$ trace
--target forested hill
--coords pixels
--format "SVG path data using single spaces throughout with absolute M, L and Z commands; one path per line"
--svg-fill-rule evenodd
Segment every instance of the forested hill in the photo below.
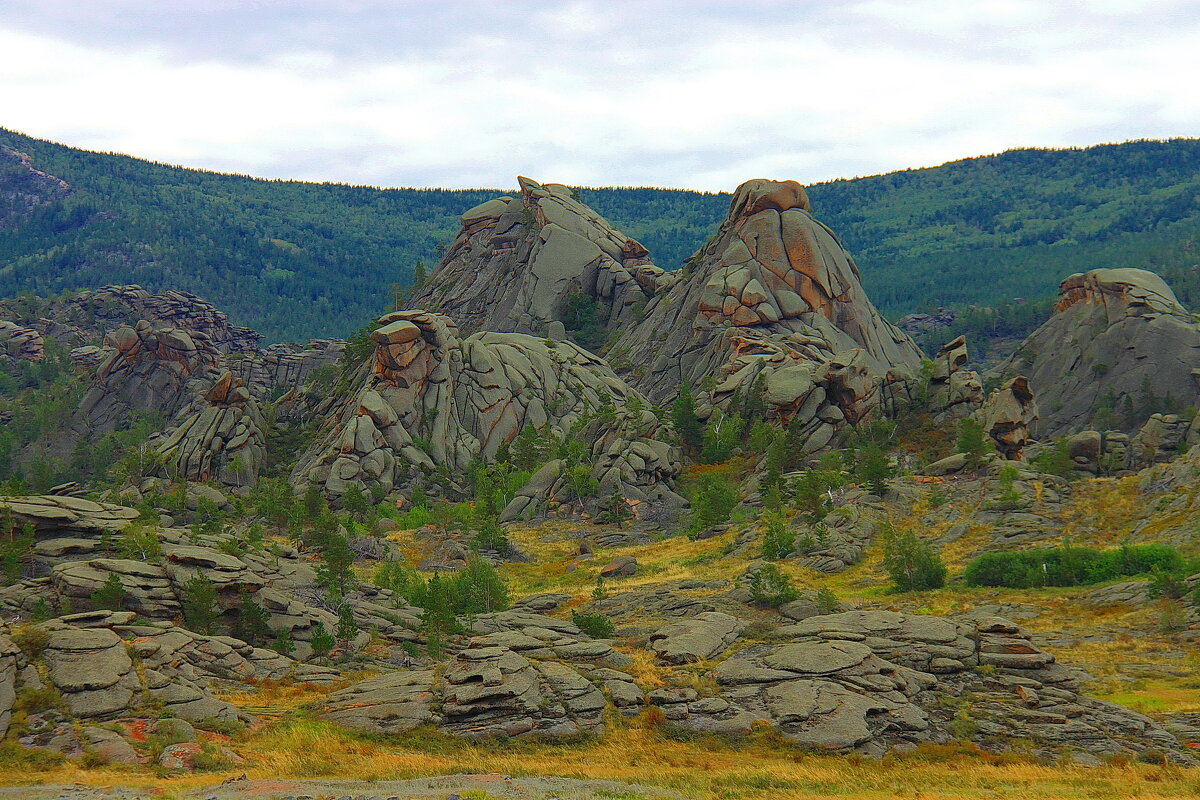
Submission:
M 255 179 L 179 168 L 126 157 L 78 150 L 0 130 L 0 297 L 28 291 L 40 294 L 115 283 L 193 290 L 273 340 L 344 334 L 384 308 L 390 284 L 408 282 L 415 261 L 437 262 L 439 246 L 453 239 L 461 212 L 500 190 L 389 189 Z M 1021 150 L 928 168 L 810 186 L 815 211 L 855 253 L 872 300 L 892 316 L 933 306 L 1049 296 L 1068 272 L 1099 266 L 1144 266 L 1167 275 L 1186 304 L 1200 304 L 1197 243 L 1200 232 L 1200 140 L 1178 140 L 1101 146 L 1079 150 Z M 658 264 L 673 269 L 705 241 L 726 211 L 729 195 L 649 188 L 580 189 L 581 199 L 650 249 Z

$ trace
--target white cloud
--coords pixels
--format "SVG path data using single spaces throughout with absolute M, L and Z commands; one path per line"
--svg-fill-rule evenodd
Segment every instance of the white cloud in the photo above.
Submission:
M 810 181 L 922 165 L 1019 146 L 1055 146 L 1200 133 L 1193 75 L 1200 74 L 1200 16 L 1197 2 L 1054 3 L 1047 0 L 873 0 L 851 4 L 760 2 L 460 3 L 432 12 L 426 3 L 195 3 L 192 14 L 164 14 L 160 6 L 129 0 L 114 21 L 99 15 L 73 22 L 61 2 L 0 2 L 22 12 L 0 14 L 0 125 L 72 144 L 196 166 L 272 176 L 394 185 L 511 186 L 517 172 L 555 181 L 595 185 L 649 184 L 725 190 L 754 175 Z

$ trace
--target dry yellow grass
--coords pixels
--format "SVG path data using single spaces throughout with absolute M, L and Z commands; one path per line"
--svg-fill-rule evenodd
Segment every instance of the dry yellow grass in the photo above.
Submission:
M 463 772 L 535 776 L 548 775 L 642 783 L 677 791 L 689 797 L 764 800 L 782 798 L 850 798 L 872 800 L 901 797 L 945 800 L 975 798 L 1142 798 L 1146 800 L 1193 797 L 1200 793 L 1200 775 L 1194 771 L 1137 764 L 1116 764 L 1087 769 L 1071 765 L 1047 765 L 1011 758 L 999 758 L 952 748 L 925 748 L 911 755 L 880 760 L 802 754 L 763 734 L 733 746 L 711 738 L 676 742 L 645 720 L 614 721 L 615 729 L 602 740 L 560 745 L 519 742 L 492 744 L 455 741 L 424 733 L 394 742 L 369 740 L 324 723 L 300 719 L 265 728 L 252 735 L 242 749 L 253 761 L 243 770 L 253 779 L 349 778 L 378 781 Z M 227 775 L 220 773 L 164 779 L 142 771 L 64 767 L 39 773 L 34 780 L 46 784 L 79 783 L 95 786 L 161 787 L 168 798 L 218 782 Z M 0 775 L 0 784 L 28 784 L 33 776 L 26 773 Z

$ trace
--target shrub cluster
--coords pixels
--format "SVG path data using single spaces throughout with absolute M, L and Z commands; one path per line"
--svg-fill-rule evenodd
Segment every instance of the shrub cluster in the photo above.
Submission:
M 964 576 L 969 586 L 1024 588 L 1048 586 L 1066 587 L 1093 584 L 1117 578 L 1154 573 L 1177 574 L 1185 568 L 1184 559 L 1175 549 L 1167 545 L 1149 544 L 1102 550 L 1069 546 L 1013 552 L 989 553 L 977 557 L 966 568 Z

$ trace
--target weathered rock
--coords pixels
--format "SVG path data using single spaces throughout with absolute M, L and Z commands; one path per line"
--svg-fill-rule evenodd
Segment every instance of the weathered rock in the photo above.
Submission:
M 804 452 L 814 452 L 829 443 L 838 426 L 861 419 L 881 405 L 900 401 L 904 376 L 915 376 L 922 355 L 910 338 L 883 319 L 865 297 L 856 266 L 831 232 L 813 218 L 803 189 L 796 182 L 755 180 L 742 184 L 732 198 L 729 213 L 715 237 L 689 260 L 678 282 L 649 301 L 644 320 L 630 327 L 611 349 L 610 357 L 653 402 L 668 403 L 683 383 L 697 388 L 708 378 L 719 382 L 707 402 L 722 407 L 734 398 L 761 391 L 773 414 L 804 427 Z
M 669 664 L 682 664 L 708 660 L 718 655 L 734 642 L 743 625 L 738 618 L 719 612 L 707 612 L 664 626 L 650 636 L 650 648 L 663 661 Z
M 44 358 L 44 343 L 43 338 L 37 330 L 21 326 L 11 321 L 0 319 L 0 357 L 5 358 L 10 365 L 15 365 L 20 361 L 28 361 L 39 362 Z
M 991 393 L 978 413 L 984 432 L 992 439 L 1001 455 L 1006 459 L 1015 460 L 1022 458 L 1023 450 L 1029 439 L 1029 430 L 1038 418 L 1039 411 L 1027 379 L 1019 375 Z
M 250 394 L 241 381 L 226 370 L 215 378 L 211 387 L 180 412 L 176 424 L 149 440 L 162 457 L 161 474 L 177 476 L 196 482 L 214 480 L 228 486 L 247 486 L 255 483 L 265 460 L 266 450 L 265 421 L 257 401 Z
M 105 342 L 113 351 L 96 371 L 89 390 L 80 403 L 73 426 L 81 432 L 96 436 L 124 427 L 136 412 L 153 412 L 169 418 L 186 405 L 218 375 L 219 352 L 205 334 L 143 321 L 132 327 L 121 327 L 109 334 Z
M 607 328 L 632 323 L 644 303 L 669 276 L 650 262 L 646 248 L 625 236 L 580 201 L 570 188 L 556 184 L 541 184 L 521 176 L 519 196 L 495 198 L 462 214 L 462 229 L 412 303 L 413 308 L 434 308 L 458 321 L 465 332 L 498 331 L 544 335 L 561 342 L 566 329 L 561 325 L 572 297 L 582 297 L 595 306 L 597 320 Z
M 1048 439 L 1090 427 L 1115 428 L 1130 432 L 1145 421 L 1145 411 L 1169 411 L 1172 403 L 1184 408 L 1200 401 L 1200 325 L 1192 319 L 1163 280 L 1151 272 L 1135 269 L 1099 269 L 1069 276 L 1062 283 L 1054 315 L 1027 339 L 997 371 L 1002 380 L 1025 374 L 1038 400 L 1041 417 L 1031 432 L 1039 439 Z
M 513 333 L 482 333 L 459 340 L 454 322 L 439 314 L 408 310 L 383 317 L 365 384 L 337 413 L 330 430 L 301 460 L 292 478 L 298 483 L 317 483 L 332 497 L 340 497 L 351 484 L 388 491 L 401 486 L 409 474 L 444 466 L 459 475 L 477 458 L 491 459 L 524 428 L 548 426 L 559 437 L 571 436 L 589 443 L 597 457 L 592 474 L 602 489 L 650 504 L 677 506 L 684 502 L 668 488 L 679 469 L 679 451 L 656 438 L 660 425 L 652 413 L 617 409 L 628 402 L 645 408 L 648 403 L 616 377 L 604 362 L 571 343 L 557 343 Z M 575 498 L 560 465 L 550 462 L 503 512 L 502 519 L 515 519 Z M 590 413 L 605 407 L 615 411 L 605 422 Z

